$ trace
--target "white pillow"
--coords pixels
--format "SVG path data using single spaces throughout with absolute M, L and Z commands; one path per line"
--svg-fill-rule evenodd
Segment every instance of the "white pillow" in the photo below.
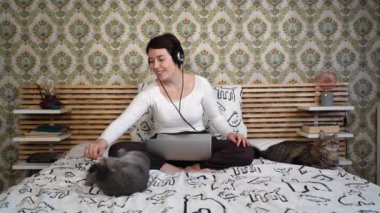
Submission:
M 247 137 L 247 128 L 243 122 L 241 109 L 242 95 L 242 89 L 240 85 L 221 85 L 214 87 L 215 93 L 217 99 L 217 103 L 219 110 L 222 115 L 226 120 L 231 127 L 234 132 L 237 132 Z M 219 138 L 222 136 L 210 126 L 210 131 L 211 129 L 212 134 Z
M 73 158 L 84 157 L 84 150 L 87 145 L 88 144 L 82 143 L 84 144 L 78 144 L 74 146 L 69 150 L 65 156 L 65 158 Z
M 134 127 L 132 127 L 130 131 L 131 139 L 133 141 L 143 141 L 147 140 L 152 137 L 155 133 L 154 128 L 153 115 L 151 111 L 153 110 L 149 109 L 134 125 Z M 148 84 L 144 83 L 142 83 L 138 85 L 138 90 L 139 92 L 144 90 Z
M 150 109 L 134 124 L 135 127 L 130 133 L 132 141 L 143 141 L 147 140 L 152 137 L 155 133 L 154 128 L 153 116 Z

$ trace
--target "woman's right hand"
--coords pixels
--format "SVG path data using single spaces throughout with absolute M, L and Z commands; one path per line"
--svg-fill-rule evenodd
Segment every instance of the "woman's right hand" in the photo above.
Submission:
M 105 149 L 107 148 L 108 144 L 106 140 L 102 138 L 99 138 L 96 142 L 88 144 L 85 148 L 84 153 L 85 157 L 88 158 L 92 159 L 96 159 L 101 156 L 102 156 Z

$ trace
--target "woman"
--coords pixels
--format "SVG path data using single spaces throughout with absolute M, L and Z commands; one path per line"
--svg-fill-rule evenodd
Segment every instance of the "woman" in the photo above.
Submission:
M 157 79 L 143 91 L 138 94 L 132 102 L 118 118 L 109 125 L 96 142 L 86 146 L 84 155 L 89 158 L 95 159 L 102 155 L 105 149 L 110 146 L 110 155 L 114 155 L 117 149 L 123 147 L 127 149 L 145 150 L 145 143 L 129 143 L 131 142 L 118 143 L 112 146 L 118 138 L 140 118 L 150 107 L 153 112 L 156 133 L 168 133 L 199 132 L 206 131 L 202 118 L 205 112 L 212 125 L 228 140 L 217 140 L 213 137 L 212 150 L 213 154 L 211 159 L 194 164 L 194 162 L 168 162 L 156 156 L 150 154 L 152 169 L 159 169 L 165 172 L 176 172 L 184 169 L 188 171 L 204 169 L 221 169 L 233 166 L 240 166 L 250 164 L 254 156 L 253 151 L 247 138 L 240 134 L 233 132 L 228 124 L 219 112 L 212 87 L 206 79 L 200 76 L 181 71 L 181 66 L 184 61 L 184 52 L 178 39 L 173 34 L 168 33 L 152 38 L 148 44 L 146 50 L 148 57 L 149 68 L 156 75 Z

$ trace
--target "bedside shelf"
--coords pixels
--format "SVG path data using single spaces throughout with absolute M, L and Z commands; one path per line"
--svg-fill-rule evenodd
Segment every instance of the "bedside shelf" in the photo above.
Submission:
M 63 135 L 56 137 L 17 137 L 13 138 L 13 141 L 16 142 L 58 142 L 66 139 L 70 137 L 72 135 L 70 134 L 63 134 Z
M 354 106 L 299 106 L 298 109 L 308 111 L 349 111 L 354 110 Z
M 303 136 L 307 138 L 317 138 L 319 137 L 319 133 L 309 133 L 302 131 L 297 131 L 297 134 Z M 349 132 L 339 132 L 335 134 L 338 134 L 338 138 L 352 138 L 353 136 L 353 134 Z M 328 135 L 332 135 L 335 133 L 325 133 Z
M 339 165 L 342 166 L 348 166 L 352 165 L 352 161 L 343 157 L 339 157 Z
M 55 147 L 56 146 L 55 142 L 60 142 L 71 137 L 71 133 L 62 130 L 63 134 L 56 136 L 56 134 L 51 134 L 47 133 L 44 135 L 29 135 L 27 134 L 18 136 L 13 138 L 13 142 L 17 144 L 17 142 L 28 145 L 25 149 L 29 151 L 23 157 L 29 157 L 33 151 L 37 151 L 44 150 L 41 146 L 46 146 L 50 148 L 48 152 L 52 152 L 56 150 Z M 22 108 L 13 110 L 13 114 L 22 115 L 31 115 L 21 117 L 25 119 L 33 120 L 33 124 L 36 126 L 46 123 L 47 120 L 50 125 L 54 125 L 54 122 L 60 119 L 56 116 L 67 113 L 71 112 L 71 108 L 51 109 L 45 109 L 26 107 L 20 107 Z M 26 160 L 20 160 L 11 166 L 13 170 L 40 170 L 48 167 L 53 163 L 42 163 L 26 162 Z M 41 116 L 42 115 L 51 115 L 50 118 L 46 116 Z M 42 122 L 37 122 L 40 116 L 41 121 Z M 35 117 L 34 119 L 31 117 Z
M 18 109 L 13 111 L 14 114 L 63 114 L 71 111 L 71 109 L 67 109 L 67 108 L 65 109 L 56 109 L 58 110 L 50 109 Z
M 13 163 L 12 168 L 14 170 L 40 170 L 48 167 L 53 163 L 28 163 L 24 160 L 19 160 L 21 161 L 17 161 L 14 165 Z

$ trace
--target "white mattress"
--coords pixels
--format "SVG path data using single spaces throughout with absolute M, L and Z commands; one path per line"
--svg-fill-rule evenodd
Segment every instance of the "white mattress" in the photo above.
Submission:
M 87 169 L 95 162 L 81 157 L 79 150 L 73 150 L 65 159 L 61 159 L 48 168 L 43 170 L 39 173 L 25 179 L 19 184 L 0 194 L 0 212 L 109 212 L 126 212 L 130 213 L 147 212 L 166 212 L 170 213 L 187 212 L 229 212 L 233 213 L 242 212 L 380 212 L 380 187 L 347 172 L 342 169 L 330 170 L 324 170 L 294 165 L 277 163 L 260 159 L 254 160 L 251 165 L 242 167 L 235 167 L 212 173 L 184 173 L 168 174 L 155 170 L 151 170 L 148 189 L 141 193 L 136 193 L 130 196 L 112 197 L 105 195 L 96 187 L 84 186 Z

